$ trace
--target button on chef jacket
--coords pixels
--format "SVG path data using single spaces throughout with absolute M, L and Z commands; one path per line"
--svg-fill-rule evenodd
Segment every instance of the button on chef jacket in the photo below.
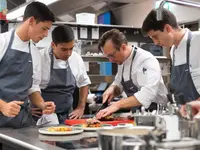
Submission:
M 40 89 L 39 85 L 41 80 L 41 59 L 39 51 L 33 44 L 32 41 L 30 45 L 31 51 L 32 60 L 33 66 L 33 82 L 32 86 L 28 91 L 28 93 L 29 95 L 33 93 L 39 91 L 40 93 Z M 4 56 L 8 46 L 10 40 L 11 34 L 13 30 L 10 30 L 10 31 L 0 34 L 0 61 L 2 60 L 3 56 Z M 17 50 L 24 52 L 29 53 L 29 41 L 25 42 L 22 41 L 15 32 L 14 35 L 14 40 L 12 44 L 12 47 Z M 26 82 L 25 80 L 24 82 Z
M 167 102 L 167 96 L 166 98 L 167 91 L 166 87 L 164 84 L 161 73 L 161 69 L 158 60 L 150 53 L 142 49 L 137 47 L 137 52 L 133 61 L 132 69 L 131 70 L 131 78 L 132 80 L 134 85 L 138 88 L 138 92 L 137 92 L 133 94 L 142 105 L 146 108 L 148 108 L 152 102 L 154 102 L 162 105 L 165 106 Z M 130 56 L 126 59 L 122 65 L 118 65 L 118 72 L 113 83 L 111 84 L 116 85 L 121 89 L 119 90 L 123 91 L 123 88 L 121 84 L 122 76 L 122 69 L 124 64 L 124 70 L 123 75 L 124 81 L 128 81 L 129 79 L 130 71 L 130 67 L 133 55 L 133 51 L 132 51 Z
M 82 87 L 91 84 L 91 82 L 87 74 L 85 66 L 83 61 L 80 55 L 73 51 L 71 56 L 68 58 L 68 62 L 72 72 L 76 80 L 76 83 L 77 87 L 81 88 Z M 42 61 L 42 75 L 40 87 L 41 89 L 45 89 L 47 86 L 49 82 L 50 78 L 50 71 L 51 59 L 49 54 L 51 49 L 49 46 L 48 48 L 47 48 L 40 50 Z M 63 69 L 67 68 L 67 64 L 66 61 L 60 59 L 56 59 L 54 56 L 54 64 L 53 68 L 56 69 Z
M 195 86 L 198 93 L 200 94 L 200 32 L 198 31 L 192 33 L 192 37 L 190 45 L 190 51 L 189 55 L 190 65 L 190 71 L 191 75 L 194 85 Z M 186 27 L 185 31 L 186 30 L 185 34 L 178 46 L 176 49 L 175 46 L 172 46 L 170 53 L 172 60 L 174 60 L 174 65 L 176 66 L 181 65 L 186 63 L 186 45 L 189 31 Z M 174 55 L 173 57 L 173 53 L 174 51 Z

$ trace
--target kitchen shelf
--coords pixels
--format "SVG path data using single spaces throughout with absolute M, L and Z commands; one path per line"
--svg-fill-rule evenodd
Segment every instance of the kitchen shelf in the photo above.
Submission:
M 83 61 L 92 62 L 108 62 L 109 61 L 107 57 L 103 56 L 89 56 L 83 55 L 81 56 L 83 60 Z M 171 60 L 169 58 L 162 56 L 156 56 L 156 58 L 157 58 L 159 62 L 168 62 Z

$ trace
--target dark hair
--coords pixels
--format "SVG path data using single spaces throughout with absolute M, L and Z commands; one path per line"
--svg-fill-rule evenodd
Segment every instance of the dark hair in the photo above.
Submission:
M 73 40 L 74 40 L 74 33 L 71 27 L 67 25 L 60 25 L 56 27 L 52 32 L 52 41 L 56 44 L 64 43 L 69 42 Z
M 54 14 L 51 11 L 45 4 L 38 2 L 33 2 L 28 5 L 27 6 L 24 12 L 24 16 L 23 19 L 24 21 L 31 17 L 34 17 L 38 24 L 38 22 L 50 21 L 54 22 L 55 20 Z
M 174 14 L 168 10 L 164 8 L 163 7 L 162 16 L 163 14 L 163 19 L 160 21 L 157 20 L 157 13 L 156 15 L 157 9 L 154 9 L 150 11 L 150 12 L 145 19 L 142 26 L 142 32 L 145 37 L 149 31 L 152 30 L 156 31 L 157 30 L 163 31 L 164 30 L 164 26 L 167 24 L 169 24 L 172 28 L 177 29 L 178 29 L 178 24 L 176 18 Z
M 103 34 L 99 40 L 98 44 L 98 48 L 100 51 L 103 46 L 104 48 L 104 46 L 106 42 L 106 41 L 111 40 L 114 46 L 117 50 L 120 50 L 120 48 L 122 44 L 126 44 L 128 43 L 127 40 L 126 36 L 121 32 L 117 29 L 112 29 L 108 31 Z

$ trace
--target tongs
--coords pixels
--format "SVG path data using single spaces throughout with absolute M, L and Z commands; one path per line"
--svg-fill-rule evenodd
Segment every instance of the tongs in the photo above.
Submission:
M 108 108 L 108 100 L 106 100 L 100 107 L 96 112 L 94 115 L 93 119 L 97 118 L 96 117 L 96 114 L 101 110 L 106 108 L 107 106 Z

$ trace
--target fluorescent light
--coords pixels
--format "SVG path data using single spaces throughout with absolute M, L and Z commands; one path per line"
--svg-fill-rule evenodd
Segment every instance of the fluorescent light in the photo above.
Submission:
M 28 4 L 30 4 L 30 1 L 29 3 L 23 4 L 17 8 L 7 14 L 6 16 L 8 20 L 12 20 L 20 17 L 23 16 L 25 9 Z M 46 4 L 44 5 L 49 5 L 54 3 L 60 0 L 34 0 L 32 1 L 36 1 Z
M 6 15 L 6 17 L 8 20 L 12 20 L 22 16 L 24 13 L 25 9 L 27 5 L 25 5 L 23 6 L 18 8 L 10 12 Z
M 60 0 L 35 0 L 37 1 L 45 4 L 48 5 L 52 4 Z

